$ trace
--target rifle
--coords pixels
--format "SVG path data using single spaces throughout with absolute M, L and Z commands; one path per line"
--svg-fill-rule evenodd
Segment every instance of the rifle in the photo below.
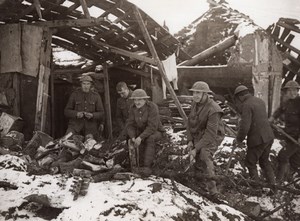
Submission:
M 284 131 L 284 130 L 273 123 L 271 123 L 271 127 L 277 131 L 278 132 L 282 134 L 283 135 L 292 142 L 300 147 L 300 143 L 295 139 Z

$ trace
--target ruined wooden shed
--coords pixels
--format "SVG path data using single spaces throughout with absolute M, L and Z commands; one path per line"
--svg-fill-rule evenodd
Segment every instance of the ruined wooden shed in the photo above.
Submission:
M 226 4 L 220 4 L 213 0 L 207 0 L 210 4 L 210 9 L 188 26 L 177 33 L 175 37 L 182 42 L 184 51 L 193 56 L 193 58 L 180 64 L 178 68 L 179 87 L 184 88 L 189 88 L 195 80 L 205 80 L 212 88 L 217 93 L 230 95 L 238 85 L 243 84 L 250 88 L 255 96 L 261 97 L 267 105 L 269 115 L 278 107 L 280 100 L 280 91 L 282 76 L 282 57 L 271 35 L 257 25 L 247 16 L 231 8 Z
M 170 33 L 158 24 L 154 20 L 133 4 L 125 0 L 103 0 L 99 1 L 91 0 L 5 0 L 0 2 L 0 49 L 1 53 L 0 66 L 1 90 L 6 95 L 10 95 L 9 106 L 11 108 L 10 113 L 22 117 L 25 123 L 24 128 L 25 137 L 30 138 L 33 130 L 41 130 L 50 133 L 54 123 L 54 81 L 56 70 L 52 67 L 51 46 L 56 45 L 66 49 L 92 61 L 90 65 L 78 71 L 83 72 L 94 71 L 97 65 L 102 65 L 102 72 L 98 76 L 102 81 L 105 89 L 104 102 L 106 109 L 106 125 L 111 128 L 111 117 L 109 87 L 110 69 L 117 68 L 122 71 L 117 73 L 130 72 L 150 79 L 151 74 L 145 75 L 143 68 L 145 63 L 157 66 L 163 79 L 167 80 L 161 62 L 179 48 L 179 42 Z M 186 117 L 169 82 L 165 82 L 183 118 Z M 191 58 L 181 50 L 178 59 L 183 60 Z M 75 74 L 68 70 L 64 73 Z

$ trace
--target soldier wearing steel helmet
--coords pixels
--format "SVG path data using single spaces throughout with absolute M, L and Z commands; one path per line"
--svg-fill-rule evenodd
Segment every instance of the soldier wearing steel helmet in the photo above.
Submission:
M 81 88 L 78 89 L 73 92 L 70 97 L 64 111 L 65 116 L 69 119 L 68 128 L 66 133 L 72 132 L 74 134 L 80 134 L 86 137 L 86 138 L 91 137 L 97 140 L 98 132 L 98 128 L 99 122 L 104 121 L 104 110 L 101 98 L 99 94 L 93 90 L 92 91 L 92 87 L 93 79 L 88 75 L 83 75 L 80 79 L 81 84 Z
M 266 106 L 263 100 L 259 98 L 252 96 L 249 92 L 248 87 L 241 85 L 236 88 L 234 93 L 235 99 L 239 101 L 242 104 L 241 109 L 241 118 L 238 131 L 237 136 L 234 142 L 236 145 L 240 146 L 243 140 L 247 137 L 247 146 L 248 146 L 245 160 L 245 164 L 249 171 L 251 179 L 258 181 L 259 179 L 257 168 L 258 161 L 260 166 L 264 173 L 265 177 L 270 184 L 275 184 L 275 177 L 273 169 L 269 160 L 269 156 L 271 147 L 274 139 L 274 135 L 268 119 L 266 110 Z
M 203 164 L 206 173 L 211 176 L 215 175 L 213 160 L 213 156 L 218 146 L 222 141 L 224 137 L 224 126 L 221 119 L 223 112 L 219 105 L 208 95 L 211 91 L 207 83 L 202 81 L 199 81 L 194 83 L 194 84 L 190 90 L 193 92 L 193 101 L 190 113 L 188 117 L 187 132 L 188 149 L 190 149 L 190 153 L 189 153 L 191 160 L 196 159 L 195 167 L 196 170 L 201 169 Z M 217 194 L 218 192 L 215 181 L 208 182 L 208 191 L 213 194 Z
M 286 83 L 282 88 L 283 96 L 285 98 L 278 109 L 274 113 L 270 120 L 272 123 L 276 119 L 282 117 L 284 121 L 285 125 L 284 131 L 300 143 L 300 98 L 298 93 L 300 88 L 299 84 L 295 81 L 291 80 Z M 279 184 L 283 181 L 288 171 L 289 164 L 296 172 L 300 166 L 300 149 L 298 145 L 294 143 L 289 140 L 286 140 L 286 146 L 281 149 L 277 157 L 279 166 L 278 169 L 278 173 L 276 178 Z
M 147 168 L 151 168 L 155 155 L 155 142 L 161 139 L 164 129 L 162 125 L 160 120 L 158 108 L 156 104 L 148 100 L 150 98 L 143 89 L 137 89 L 132 92 L 130 99 L 133 99 L 134 103 L 131 107 L 129 111 L 129 117 L 127 123 L 127 134 L 129 138 L 128 143 L 131 143 L 140 150 L 142 159 L 142 165 Z

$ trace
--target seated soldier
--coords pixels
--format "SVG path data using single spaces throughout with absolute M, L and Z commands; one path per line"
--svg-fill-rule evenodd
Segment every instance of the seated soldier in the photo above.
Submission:
M 74 134 L 79 134 L 83 135 L 85 139 L 90 138 L 98 139 L 98 130 L 99 122 L 104 121 L 104 110 L 101 98 L 99 94 L 95 91 L 91 90 L 93 81 L 91 77 L 87 75 L 80 77 L 81 86 L 82 87 L 74 91 L 71 95 L 65 108 L 64 113 L 69 120 L 68 128 L 66 134 L 70 132 Z
M 148 100 L 149 97 L 144 90 L 140 89 L 136 89 L 132 94 L 131 98 L 134 102 L 129 111 L 129 117 L 127 123 L 127 134 L 129 138 L 128 142 L 129 146 L 129 152 L 133 148 L 137 151 L 134 157 L 131 156 L 131 152 L 130 152 L 131 167 L 139 166 L 139 152 L 144 153 L 140 155 L 143 157 L 142 166 L 146 169 L 150 169 L 153 163 L 155 155 L 155 142 L 162 138 L 162 133 L 164 130 L 160 120 L 158 108 L 156 104 Z M 135 159 L 133 158 L 138 159 L 134 162 L 131 161 Z M 139 147 L 143 144 L 141 148 Z

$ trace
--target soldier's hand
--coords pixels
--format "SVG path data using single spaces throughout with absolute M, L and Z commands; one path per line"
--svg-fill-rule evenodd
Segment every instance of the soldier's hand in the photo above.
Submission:
M 194 150 L 190 150 L 189 154 L 190 160 L 191 163 L 196 157 L 196 153 L 197 155 L 196 149 L 192 149 Z
M 84 112 L 77 112 L 76 117 L 80 119 L 81 118 L 83 118 L 84 114 Z
M 140 146 L 142 139 L 139 137 L 137 137 L 134 142 L 136 147 Z
M 88 120 L 89 119 L 93 118 L 93 114 L 88 112 L 85 112 L 85 116 Z
M 272 116 L 267 120 L 271 123 L 274 123 L 274 119 L 275 120 L 273 116 Z
M 187 145 L 187 150 L 190 151 L 192 150 L 194 146 L 192 141 L 189 141 Z

